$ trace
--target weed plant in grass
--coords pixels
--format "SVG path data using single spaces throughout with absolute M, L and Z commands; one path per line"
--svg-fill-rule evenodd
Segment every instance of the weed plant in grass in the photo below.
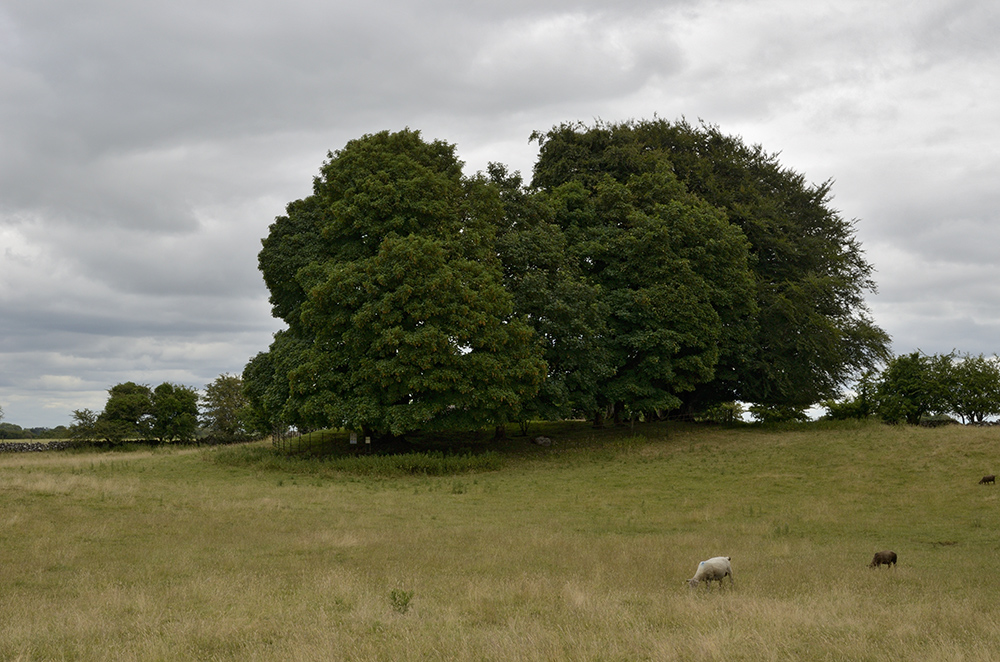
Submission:
M 658 425 L 610 432 L 564 427 L 550 450 L 513 440 L 496 453 L 498 465 L 441 475 L 380 470 L 369 476 L 322 461 L 281 458 L 264 445 L 192 451 L 0 456 L 0 531 L 5 570 L 0 575 L 0 660 L 155 660 L 428 660 L 1000 660 L 1000 585 L 990 579 L 999 559 L 997 488 L 976 483 L 1000 464 L 1000 428 L 892 428 L 867 422 L 724 429 Z M 731 590 L 685 588 L 699 561 L 714 555 L 732 556 L 737 586 Z M 868 569 L 873 552 L 889 548 L 900 554 L 898 568 Z

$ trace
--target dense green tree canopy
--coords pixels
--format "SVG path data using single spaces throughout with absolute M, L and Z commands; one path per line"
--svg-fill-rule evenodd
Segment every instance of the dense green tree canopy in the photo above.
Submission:
M 10 423 L 0 422 L 0 439 L 29 439 L 35 436 L 31 430 L 26 430 L 17 425 Z
M 290 326 L 271 349 L 291 358 L 257 356 L 247 376 L 250 391 L 274 407 L 287 385 L 287 397 L 280 412 L 283 420 L 306 426 L 339 426 L 397 436 L 413 430 L 452 427 L 476 427 L 517 420 L 545 377 L 545 365 L 531 329 L 513 316 L 512 298 L 504 288 L 493 235 L 502 209 L 496 190 L 481 178 L 465 179 L 451 144 L 424 141 L 416 131 L 368 135 L 329 155 L 310 198 L 289 204 L 286 216 L 277 218 L 260 254 L 260 265 L 271 292 L 274 312 Z M 275 382 L 270 391 L 262 381 L 268 373 Z
M 927 414 L 938 413 L 946 410 L 946 397 L 945 388 L 947 372 L 950 366 L 950 357 L 938 355 L 930 356 L 917 352 L 891 358 L 881 375 L 877 384 L 878 412 L 881 418 L 887 422 L 894 423 L 904 422 L 913 425 L 919 424 L 922 417 Z
M 128 440 L 138 440 L 157 439 L 162 442 L 193 440 L 197 429 L 197 392 L 189 387 L 167 383 L 163 383 L 154 390 L 146 385 L 127 382 L 115 385 L 108 390 L 109 397 L 102 412 L 98 413 L 88 409 L 73 411 L 74 425 L 69 429 L 72 437 L 82 439 L 96 439 L 111 443 L 121 443 Z
M 494 163 L 485 175 L 465 176 L 452 144 L 424 141 L 417 131 L 384 132 L 355 139 L 330 156 L 313 183 L 313 195 L 291 203 L 272 225 L 258 258 L 275 316 L 288 323 L 268 349 L 249 362 L 242 377 L 257 429 L 343 427 L 392 436 L 415 430 L 480 427 L 537 417 L 658 415 L 668 410 L 689 414 L 735 399 L 755 403 L 762 412 L 796 411 L 836 394 L 849 380 L 887 357 L 888 336 L 871 321 L 863 296 L 875 286 L 851 224 L 830 207 L 830 182 L 814 186 L 764 151 L 708 126 L 655 121 L 561 126 L 532 136 L 541 146 L 531 185 Z
M 829 206 L 830 182 L 815 186 L 807 184 L 803 176 L 781 166 L 776 157 L 712 127 L 657 120 L 593 126 L 565 124 L 532 136 L 540 143 L 540 155 L 534 171 L 533 186 L 553 193 L 572 182 L 597 196 L 609 178 L 626 186 L 637 177 L 670 171 L 691 195 L 720 211 L 723 218 L 740 230 L 748 242 L 754 282 L 754 315 L 745 318 L 739 310 L 723 327 L 730 336 L 720 340 L 719 357 L 714 380 L 691 392 L 691 398 L 714 402 L 737 399 L 768 405 L 805 406 L 834 395 L 852 377 L 887 357 L 888 336 L 872 322 L 863 298 L 865 292 L 875 290 L 871 267 L 865 260 L 852 225 Z
M 198 426 L 198 394 L 194 389 L 186 386 L 172 384 L 164 382 L 155 388 L 152 395 L 152 406 L 153 416 L 151 428 L 152 436 L 162 442 L 190 441 L 195 438 Z
M 608 304 L 598 284 L 586 278 L 581 261 L 570 259 L 568 234 L 555 221 L 555 210 L 549 199 L 525 188 L 519 174 L 511 174 L 502 165 L 490 164 L 490 178 L 500 191 L 504 212 L 498 232 L 498 250 L 503 266 L 505 288 L 513 296 L 515 314 L 535 330 L 543 349 L 549 371 L 538 395 L 525 411 L 525 417 L 547 419 L 567 418 L 578 412 L 593 412 L 603 405 L 602 385 L 616 373 L 609 347 Z
M 103 410 L 97 418 L 96 436 L 112 443 L 118 443 L 128 439 L 146 439 L 150 436 L 153 419 L 153 409 L 152 392 L 149 386 L 137 384 L 133 382 L 124 382 L 109 388 L 109 397 Z
M 239 375 L 223 374 L 205 387 L 205 393 L 202 399 L 202 422 L 210 433 L 224 440 L 234 440 L 246 438 L 251 432 L 249 424 L 249 400 L 244 391 L 243 380 Z
M 633 174 L 620 181 L 605 173 L 567 182 L 534 194 L 535 201 L 549 210 L 548 218 L 536 213 L 508 230 L 504 236 L 520 238 L 520 245 L 508 239 L 504 259 L 512 264 L 507 277 L 521 313 L 530 313 L 533 325 L 548 340 L 546 357 L 551 367 L 583 369 L 584 380 L 564 380 L 569 402 L 586 412 L 613 411 L 617 417 L 680 408 L 683 396 L 715 378 L 721 347 L 746 340 L 755 307 L 746 241 L 739 229 L 731 225 L 719 210 L 691 195 L 664 163 L 650 171 Z M 570 316 L 557 317 L 554 313 L 560 308 Z M 580 360 L 581 345 L 590 360 Z
M 262 435 L 272 435 L 282 433 L 289 425 L 296 425 L 302 432 L 313 428 L 301 416 L 296 402 L 292 398 L 289 375 L 301 364 L 303 355 L 309 344 L 290 329 L 277 332 L 268 351 L 260 352 L 248 362 L 243 373 L 243 389 L 249 403 L 248 425 L 251 432 Z
M 979 423 L 992 416 L 1000 415 L 1000 368 L 997 357 L 987 357 L 981 354 L 976 356 L 969 355 L 957 356 L 948 354 L 943 387 L 944 399 L 947 410 L 959 416 L 963 422 Z
M 864 418 L 877 414 L 884 422 L 919 424 L 926 415 L 955 415 L 964 423 L 981 423 L 991 417 L 1000 415 L 1000 360 L 995 356 L 958 354 L 954 351 L 948 354 L 925 355 L 919 351 L 891 358 L 881 372 L 873 371 L 865 374 L 854 387 L 855 395 L 840 402 L 831 400 L 822 403 L 828 410 L 827 419 Z

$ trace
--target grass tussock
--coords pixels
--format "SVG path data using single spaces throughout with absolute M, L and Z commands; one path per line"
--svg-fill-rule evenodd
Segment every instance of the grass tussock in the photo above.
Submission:
M 486 453 L 449 456 L 422 449 L 417 459 L 382 456 L 303 458 L 277 454 L 266 444 L 168 453 L 0 455 L 0 536 L 4 541 L 4 572 L 0 574 L 0 660 L 152 660 L 721 660 L 1000 660 L 1000 585 L 990 580 L 999 557 L 1000 491 L 977 481 L 1000 465 L 1000 428 L 921 429 L 846 423 L 740 428 L 645 426 L 610 432 L 564 426 L 548 449 L 510 438 Z M 701 560 L 716 555 L 732 556 L 736 587 L 688 590 L 685 583 Z M 872 570 L 867 564 L 880 548 L 898 552 L 899 566 Z

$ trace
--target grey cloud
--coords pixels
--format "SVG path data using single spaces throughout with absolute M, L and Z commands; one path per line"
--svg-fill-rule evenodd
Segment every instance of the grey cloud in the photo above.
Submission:
M 1000 51 L 996 38 L 1000 25 L 1000 7 L 993 3 L 976 0 L 960 0 L 956 2 L 942 3 L 932 7 L 921 19 L 913 39 L 914 51 L 924 54 L 920 61 L 926 66 L 933 66 L 943 58 L 969 58 L 981 62 L 983 57 L 995 58 Z
M 989 140 L 998 127 L 996 69 L 998 10 L 986 0 L 933 5 L 735 1 L 513 2 L 320 3 L 307 0 L 139 3 L 122 0 L 41 0 L 0 6 L 0 401 L 8 420 L 24 425 L 65 423 L 72 409 L 103 404 L 104 390 L 118 381 L 207 383 L 221 372 L 239 372 L 277 329 L 255 261 L 260 239 L 288 201 L 305 196 L 327 152 L 364 133 L 407 126 L 455 144 L 472 171 L 499 160 L 529 175 L 536 152 L 527 135 L 565 121 L 651 117 L 705 119 L 775 152 L 814 182 L 834 178 L 836 201 L 846 217 L 854 218 L 881 285 L 872 310 L 902 351 L 986 348 L 995 334 L 1000 301 L 992 285 L 999 155 Z

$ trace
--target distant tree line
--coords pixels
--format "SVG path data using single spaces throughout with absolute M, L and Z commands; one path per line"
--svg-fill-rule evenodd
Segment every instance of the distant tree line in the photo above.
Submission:
M 54 428 L 41 427 L 25 428 L 15 424 L 3 422 L 4 414 L 3 408 L 0 406 L 0 440 L 46 439 L 58 439 L 65 438 L 68 434 L 68 429 L 64 426 L 58 426 Z
M 740 400 L 765 413 L 796 412 L 829 397 L 889 357 L 887 334 L 873 323 L 863 297 L 876 287 L 851 223 L 830 206 L 830 182 L 814 185 L 763 150 L 710 126 L 657 120 L 609 124 L 564 124 L 531 136 L 541 147 L 530 185 L 498 163 L 468 178 L 450 143 L 424 141 L 416 130 L 368 134 L 329 154 L 308 197 L 291 202 L 271 226 L 258 258 L 274 315 L 286 323 L 267 350 L 250 360 L 243 373 L 254 428 L 347 428 L 385 439 L 415 431 L 486 428 L 524 420 L 586 417 L 596 424 L 668 416 L 692 418 Z
M 992 417 L 1000 416 L 1000 359 L 995 356 L 960 354 L 956 352 L 928 355 L 918 351 L 892 358 L 881 371 L 868 371 L 856 384 L 853 395 L 839 401 L 831 400 L 823 403 L 827 410 L 827 418 L 838 419 L 876 417 L 888 423 L 904 423 L 916 425 L 931 416 L 944 416 L 955 417 L 963 423 L 981 423 Z
M 69 432 L 67 426 L 58 426 L 54 428 L 41 427 L 23 428 L 15 424 L 4 422 L 0 422 L 0 439 L 10 440 L 29 439 L 63 439 L 67 438 Z
M 108 390 L 108 399 L 102 411 L 98 412 L 88 409 L 73 411 L 74 424 L 68 430 L 69 436 L 75 439 L 97 441 L 113 444 L 139 440 L 163 443 L 188 442 L 209 436 L 219 441 L 237 441 L 252 437 L 248 401 L 243 393 L 242 378 L 237 375 L 223 374 L 205 388 L 204 395 L 199 395 L 195 388 L 165 382 L 154 388 L 133 382 L 119 383 Z

